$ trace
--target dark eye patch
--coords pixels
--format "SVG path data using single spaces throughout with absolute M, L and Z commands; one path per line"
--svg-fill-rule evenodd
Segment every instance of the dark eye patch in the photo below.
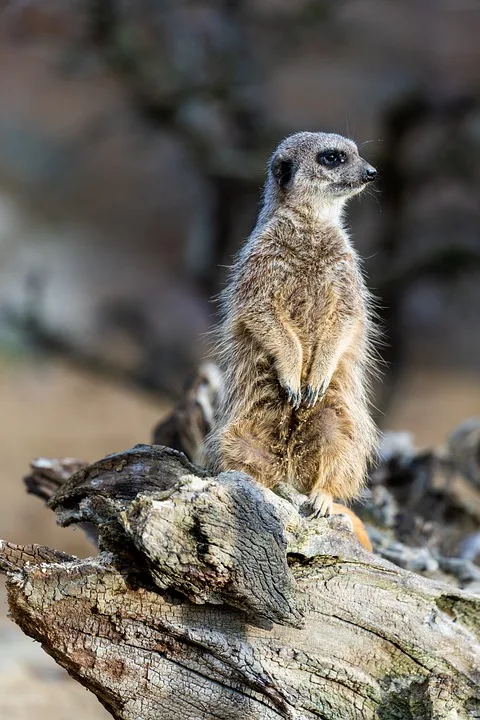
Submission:
M 325 167 L 332 168 L 337 167 L 347 161 L 347 154 L 343 151 L 330 149 L 318 153 L 317 158 L 316 157 L 318 163 Z

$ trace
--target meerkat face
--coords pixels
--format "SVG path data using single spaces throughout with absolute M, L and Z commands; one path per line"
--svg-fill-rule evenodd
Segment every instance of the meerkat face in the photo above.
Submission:
M 377 171 L 359 155 L 357 146 L 353 141 L 336 134 L 302 132 L 292 135 L 282 142 L 275 152 L 270 164 L 271 175 L 280 193 L 300 201 L 304 199 L 324 201 L 346 199 L 362 191 L 368 183 L 375 179 Z

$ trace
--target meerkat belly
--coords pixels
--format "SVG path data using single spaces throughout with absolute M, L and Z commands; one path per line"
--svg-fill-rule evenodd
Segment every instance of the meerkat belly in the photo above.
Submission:
M 286 303 L 292 328 L 297 335 L 303 349 L 303 374 L 307 373 L 311 364 L 312 356 L 317 346 L 319 337 L 319 326 L 326 313 L 326 302 L 324 289 L 311 282 L 306 282 L 299 288 L 297 279 L 295 288 L 287 296 Z

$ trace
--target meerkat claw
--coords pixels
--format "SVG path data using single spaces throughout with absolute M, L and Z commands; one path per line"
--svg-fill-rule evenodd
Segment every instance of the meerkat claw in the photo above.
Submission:
M 315 406 L 318 401 L 323 399 L 325 395 L 330 383 L 330 379 L 328 378 L 322 381 L 321 385 L 316 387 L 311 385 L 307 385 L 304 398 L 307 407 L 310 408 Z
M 309 409 L 314 406 L 318 400 L 320 392 L 321 392 L 320 388 L 315 388 L 310 385 L 308 385 L 306 390 L 305 397 L 306 404 Z
M 332 513 L 333 509 L 333 499 L 330 494 L 322 491 L 320 491 L 311 496 L 309 503 L 310 509 L 311 507 L 310 517 L 313 518 L 329 517 Z
M 294 391 L 291 387 L 287 386 L 286 389 L 288 401 L 293 407 L 296 411 L 300 407 L 301 401 L 301 391 Z
M 323 398 L 325 395 L 330 383 L 330 379 L 328 378 L 326 378 L 322 383 L 322 384 L 320 388 L 320 399 L 324 399 Z

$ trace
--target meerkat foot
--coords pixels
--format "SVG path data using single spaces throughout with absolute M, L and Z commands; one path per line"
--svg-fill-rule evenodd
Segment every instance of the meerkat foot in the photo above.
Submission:
M 318 401 L 323 399 L 330 382 L 330 378 L 324 379 L 320 386 L 314 386 L 310 384 L 306 387 L 304 398 L 306 405 L 309 408 L 314 407 Z
M 333 499 L 332 495 L 322 490 L 318 490 L 311 494 L 309 502 L 310 516 L 311 518 L 329 517 L 333 511 Z

